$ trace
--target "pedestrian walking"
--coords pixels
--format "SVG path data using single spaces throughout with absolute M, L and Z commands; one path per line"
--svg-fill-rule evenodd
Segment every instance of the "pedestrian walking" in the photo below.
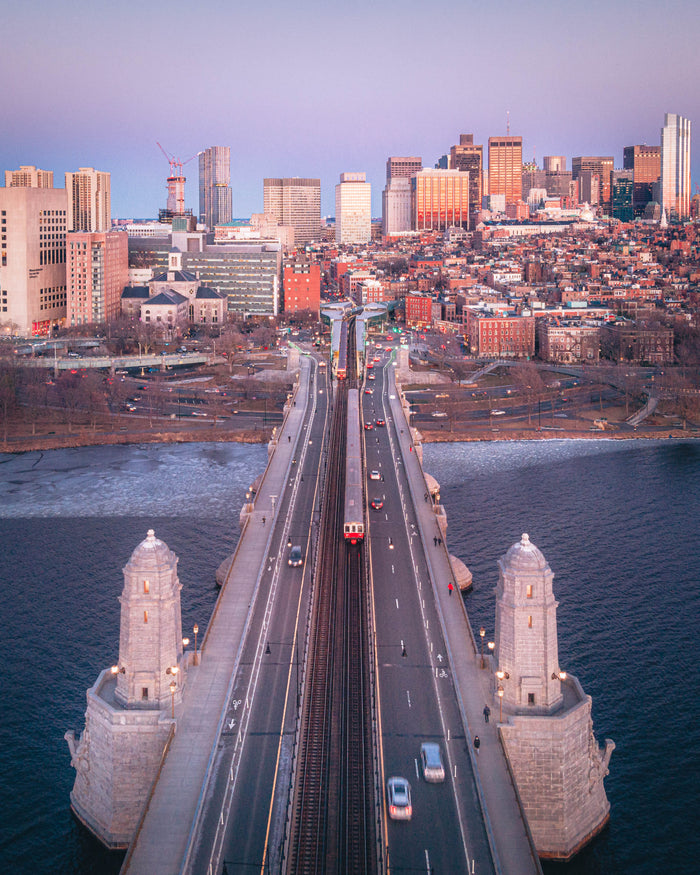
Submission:
M 477 755 L 478 755 L 480 746 L 480 739 L 478 735 L 474 737 L 474 748 Z
M 434 545 L 436 548 L 437 546 L 437 536 L 435 536 L 433 537 Z
M 262 522 L 263 526 L 264 526 L 266 522 L 266 518 L 264 515 L 262 518 Z
M 489 704 L 485 704 L 483 711 L 484 719 L 486 724 L 489 724 L 490 709 L 488 705 Z
M 442 546 L 442 540 L 439 536 L 437 540 L 437 545 L 440 546 Z
M 449 581 L 448 586 L 449 595 L 452 596 L 454 587 L 453 586 L 452 582 L 450 582 Z

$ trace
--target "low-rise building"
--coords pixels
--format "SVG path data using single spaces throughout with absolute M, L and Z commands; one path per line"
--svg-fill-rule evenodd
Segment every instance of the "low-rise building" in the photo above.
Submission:
M 535 320 L 534 316 L 510 315 L 496 315 L 488 311 L 467 308 L 466 327 L 466 334 L 471 352 L 479 356 L 502 358 L 530 358 L 535 354 Z
M 593 363 L 598 362 L 600 353 L 600 327 L 590 324 L 576 323 L 570 324 L 562 323 L 558 320 L 548 320 L 543 318 L 538 320 L 537 327 L 538 353 L 541 360 L 559 363 Z

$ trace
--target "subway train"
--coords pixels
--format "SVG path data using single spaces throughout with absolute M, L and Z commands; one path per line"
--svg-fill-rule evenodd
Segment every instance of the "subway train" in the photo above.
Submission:
M 345 485 L 344 516 L 344 538 L 352 544 L 363 540 L 365 531 L 364 518 L 363 483 L 363 472 L 361 452 L 360 407 L 359 389 L 348 389 L 347 410 L 346 476 Z
M 347 378 L 347 363 L 348 341 L 348 322 L 344 320 L 341 325 L 338 360 L 337 363 L 336 378 L 339 380 Z

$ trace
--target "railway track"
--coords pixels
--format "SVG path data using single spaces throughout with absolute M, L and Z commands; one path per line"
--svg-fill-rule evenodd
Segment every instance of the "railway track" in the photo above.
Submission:
M 368 653 L 368 614 L 362 546 L 346 547 L 343 537 L 345 450 L 347 427 L 347 386 L 354 384 L 354 372 L 347 380 L 338 383 L 329 449 L 329 461 L 322 515 L 322 530 L 318 568 L 320 572 L 315 586 L 305 692 L 302 708 L 296 783 L 293 796 L 286 872 L 290 875 L 339 875 L 378 872 L 377 825 L 371 708 L 370 663 Z M 348 349 L 348 362 L 355 362 L 354 350 Z

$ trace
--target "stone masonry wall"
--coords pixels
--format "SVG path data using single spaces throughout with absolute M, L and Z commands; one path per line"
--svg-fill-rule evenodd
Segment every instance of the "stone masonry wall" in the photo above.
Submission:
M 148 793 L 155 777 L 172 724 L 169 713 L 156 710 L 126 710 L 105 700 L 111 696 L 109 671 L 105 671 L 87 694 L 88 702 L 85 729 L 77 743 L 73 733 L 66 733 L 72 756 L 72 764 L 76 769 L 76 780 L 70 797 L 73 810 L 82 822 L 109 848 L 126 848 L 132 839 Z
M 591 698 L 583 694 L 578 682 L 570 676 L 566 683 L 582 692 L 579 701 L 567 710 L 550 716 L 512 716 L 500 729 L 538 853 L 543 858 L 568 859 L 607 823 L 610 808 L 603 785 L 611 748 L 601 751 L 593 735 L 591 716 Z

